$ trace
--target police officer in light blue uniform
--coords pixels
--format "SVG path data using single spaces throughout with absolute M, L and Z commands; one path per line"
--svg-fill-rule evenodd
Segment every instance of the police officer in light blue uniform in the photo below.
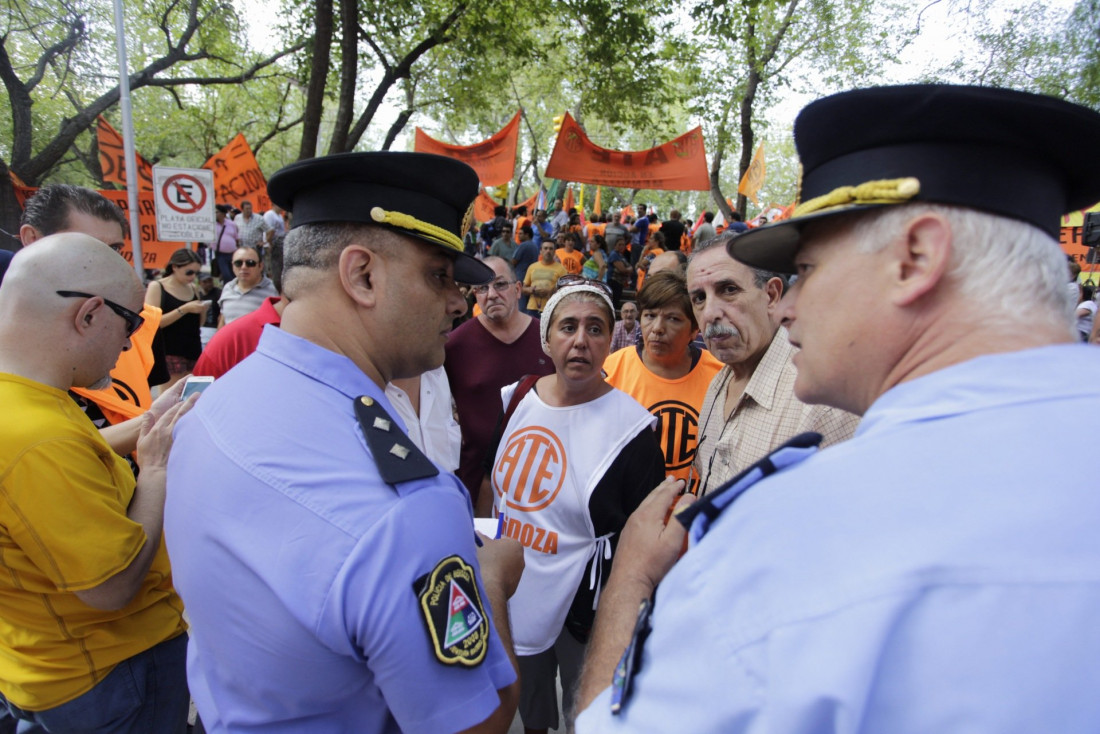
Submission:
M 169 471 L 165 529 L 175 581 L 190 614 L 189 683 L 203 721 L 209 732 L 505 732 L 514 715 L 518 691 L 506 605 L 522 570 L 522 548 L 512 541 L 475 541 L 470 502 L 459 480 L 436 466 L 413 445 L 383 390 L 386 382 L 440 366 L 450 324 L 467 306 L 455 282 L 485 283 L 493 271 L 463 253 L 461 241 L 477 192 L 477 176 L 467 165 L 446 158 L 417 154 L 361 152 L 292 164 L 274 175 L 268 185 L 272 200 L 293 212 L 294 229 L 286 236 L 283 284 L 289 302 L 280 327 L 266 327 L 255 353 L 216 382 L 178 429 Z
M 676 522 L 663 523 L 679 483 L 665 482 L 631 518 L 601 602 L 581 690 L 577 733 L 606 732 L 1094 732 L 1100 730 L 1100 632 L 1100 485 L 1077 467 L 1068 449 L 1080 435 L 1091 435 L 1100 403 L 1100 350 L 1076 343 L 1064 304 L 1064 260 L 1057 243 L 1060 215 L 1100 200 L 1100 114 L 1059 100 L 1006 90 L 943 86 L 908 86 L 858 90 L 817 101 L 801 112 L 794 131 L 804 171 L 802 201 L 791 219 L 732 239 L 729 253 L 750 266 L 800 275 L 779 309 L 798 352 L 796 396 L 864 415 L 854 439 L 818 452 L 816 434 L 801 435 L 701 501 L 680 500 Z M 677 562 L 686 526 L 691 548 Z

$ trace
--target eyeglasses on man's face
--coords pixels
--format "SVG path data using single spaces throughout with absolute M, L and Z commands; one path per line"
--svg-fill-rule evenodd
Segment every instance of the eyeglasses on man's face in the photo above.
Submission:
M 100 297 L 108 308 L 125 320 L 127 327 L 126 335 L 128 339 L 131 336 L 141 327 L 144 322 L 144 318 L 139 314 L 117 303 L 105 298 Z M 65 297 L 88 298 L 95 298 L 95 295 L 83 292 L 64 290 L 58 290 L 55 294 Z
M 232 261 L 232 265 L 237 268 L 244 267 L 244 266 L 251 267 L 255 267 L 258 265 L 258 261 L 253 259 L 240 259 Z
M 505 293 L 510 286 L 514 285 L 517 281 L 500 278 L 488 284 L 475 285 L 471 288 L 477 295 L 484 295 L 488 293 L 490 287 L 499 294 Z

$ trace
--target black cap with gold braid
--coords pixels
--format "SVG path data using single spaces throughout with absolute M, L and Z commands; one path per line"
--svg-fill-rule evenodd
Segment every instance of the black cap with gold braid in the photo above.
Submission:
M 746 232 L 728 243 L 729 254 L 751 266 L 791 273 L 803 226 L 837 215 L 908 202 L 934 202 L 973 209 L 1030 223 L 1057 238 L 1062 214 L 1096 204 L 1100 196 L 1100 113 L 1051 97 L 1004 89 L 943 85 L 910 85 L 861 89 L 830 96 L 809 104 L 796 118 L 794 135 L 803 171 L 798 204 L 791 218 Z
M 471 167 L 460 161 L 432 154 L 396 152 L 365 152 L 332 155 L 296 162 L 277 171 L 268 182 L 268 192 L 272 201 L 292 213 L 292 228 L 315 223 L 346 222 L 383 226 L 444 248 L 455 256 L 455 279 L 461 283 L 485 284 L 495 276 L 494 272 L 477 259 L 465 254 L 462 239 L 473 219 L 473 205 L 478 192 L 478 176 Z

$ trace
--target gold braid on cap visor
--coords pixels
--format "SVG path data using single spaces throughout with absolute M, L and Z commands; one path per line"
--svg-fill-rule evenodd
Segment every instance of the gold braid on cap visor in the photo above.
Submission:
M 375 222 L 414 232 L 427 237 L 436 242 L 459 252 L 464 252 L 462 240 L 452 232 L 446 229 L 418 219 L 410 215 L 393 211 L 388 211 L 376 206 L 371 209 L 371 217 Z
M 840 207 L 875 204 L 897 204 L 909 201 L 920 192 L 920 181 L 916 178 L 908 177 L 899 179 L 871 181 L 855 186 L 844 186 L 800 204 L 794 210 L 792 218 L 824 210 Z

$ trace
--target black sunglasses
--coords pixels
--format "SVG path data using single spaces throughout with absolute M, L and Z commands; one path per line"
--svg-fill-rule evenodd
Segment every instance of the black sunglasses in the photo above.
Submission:
M 124 307 L 117 303 L 105 298 L 100 297 L 108 308 L 125 320 L 127 325 L 127 331 L 126 335 L 128 338 L 134 334 L 140 328 L 144 322 L 144 318 L 138 313 Z M 64 290 L 57 290 L 56 294 L 63 297 L 90 298 L 95 298 L 95 295 L 83 292 Z
M 232 263 L 233 266 L 238 268 L 243 266 L 254 267 L 258 266 L 258 261 L 253 259 L 247 259 L 243 260 L 233 260 Z

